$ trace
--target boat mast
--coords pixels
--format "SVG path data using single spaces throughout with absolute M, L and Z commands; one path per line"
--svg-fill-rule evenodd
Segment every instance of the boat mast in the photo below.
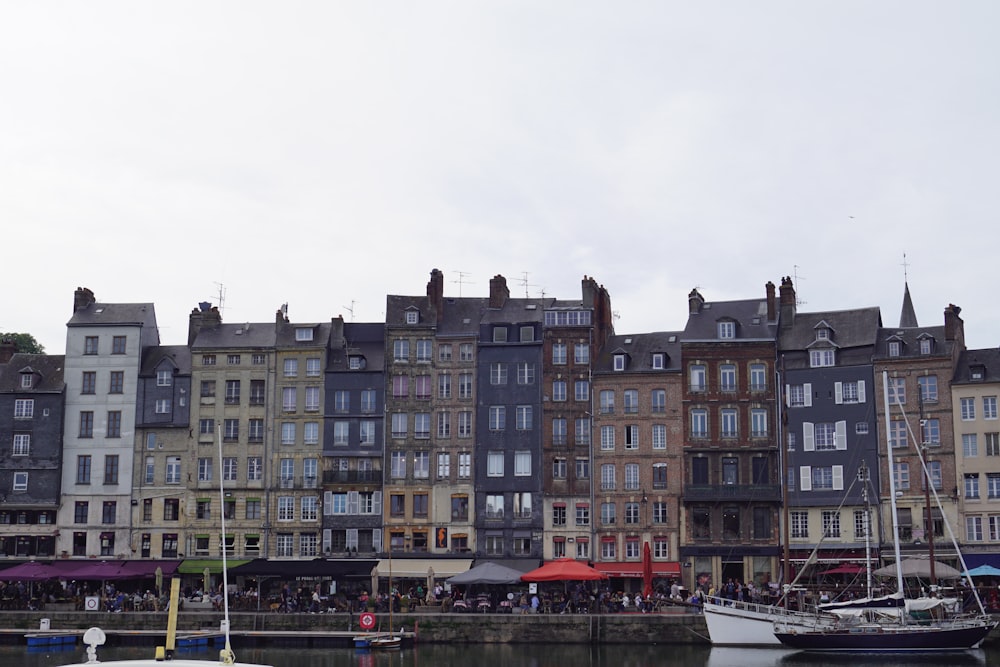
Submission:
M 777 429 L 777 447 L 781 473 L 780 483 L 782 508 L 782 538 L 782 564 L 781 569 L 782 575 L 781 584 L 790 580 L 790 540 L 788 490 L 788 480 L 789 456 L 785 446 L 784 423 L 785 415 L 784 406 L 785 396 L 783 380 L 784 366 L 784 356 L 780 360 L 780 369 L 777 374 Z M 789 605 L 788 595 L 782 586 L 783 593 L 782 597 L 786 610 Z
M 222 569 L 223 587 L 222 596 L 224 608 L 224 637 L 225 643 L 224 647 L 220 652 L 220 662 L 229 665 L 235 661 L 235 656 L 232 650 L 230 640 L 230 625 L 228 601 L 228 582 L 225 507 L 224 479 L 223 464 L 222 428 L 220 424 L 217 428 L 217 442 L 219 454 L 219 467 L 220 481 L 219 488 L 220 508 L 221 530 L 220 543 L 222 558 Z M 205 582 L 207 588 L 208 582 Z
M 865 521 L 865 545 L 866 567 L 866 589 L 868 598 L 872 598 L 872 575 L 871 542 L 871 509 L 869 493 L 870 471 L 866 464 L 862 462 L 861 470 L 864 482 L 862 489 L 862 497 L 864 501 Z
M 890 422 L 890 408 L 887 371 L 882 370 L 884 402 L 885 408 L 887 457 L 889 470 L 888 478 L 892 526 L 892 532 L 897 574 L 897 590 L 901 595 L 904 589 L 903 585 L 902 562 L 899 538 L 898 513 L 896 499 L 895 476 L 892 436 L 891 429 L 887 426 Z

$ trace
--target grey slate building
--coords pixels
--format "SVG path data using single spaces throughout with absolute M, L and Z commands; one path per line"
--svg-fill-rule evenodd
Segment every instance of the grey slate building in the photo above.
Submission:
M 13 345 L 4 344 L 0 367 L 0 439 L 5 445 L 0 448 L 0 555 L 21 558 L 50 557 L 56 555 L 56 515 L 60 502 L 64 400 L 63 355 L 13 354 Z

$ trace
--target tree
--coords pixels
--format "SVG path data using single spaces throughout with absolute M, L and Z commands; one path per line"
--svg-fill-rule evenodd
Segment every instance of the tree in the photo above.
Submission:
M 0 333 L 0 340 L 14 342 L 17 353 L 41 354 L 45 354 L 44 346 L 39 343 L 31 334 L 23 333 Z

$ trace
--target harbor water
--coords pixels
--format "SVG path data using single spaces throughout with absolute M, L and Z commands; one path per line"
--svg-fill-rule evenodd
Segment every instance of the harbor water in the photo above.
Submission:
M 242 649 L 234 645 L 238 660 L 272 665 L 276 667 L 428 667 L 782 667 L 907 667 L 915 666 L 940 667 L 982 666 L 1000 664 L 1000 647 L 954 654 L 846 655 L 815 655 L 782 649 L 755 649 L 682 645 L 611 645 L 595 646 L 556 644 L 452 645 L 424 644 L 398 651 L 381 653 L 342 649 L 261 648 Z M 85 649 L 79 645 L 65 650 L 36 650 L 21 646 L 0 646 L 0 666 L 35 667 L 56 667 L 85 661 Z M 111 647 L 100 650 L 99 657 L 103 660 L 152 657 L 152 649 L 148 647 Z M 218 652 L 206 650 L 197 652 L 185 652 L 182 656 L 213 660 Z

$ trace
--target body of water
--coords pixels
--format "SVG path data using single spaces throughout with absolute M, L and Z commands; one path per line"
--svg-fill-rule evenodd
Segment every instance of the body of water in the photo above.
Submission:
M 781 649 L 755 649 L 678 645 L 608 645 L 596 647 L 576 645 L 434 645 L 428 644 L 388 653 L 359 652 L 353 649 L 293 649 L 283 648 L 243 649 L 234 646 L 238 660 L 284 667 L 428 667 L 793 667 L 908 667 L 916 665 L 931 667 L 956 667 L 1000 664 L 1000 647 L 958 654 L 924 655 L 853 655 L 835 656 L 815 655 Z M 85 648 L 80 646 L 68 651 L 30 651 L 25 647 L 0 645 L 0 665 L 23 667 L 56 667 L 86 661 Z M 152 657 L 151 647 L 113 647 L 100 650 L 98 658 L 105 660 Z M 218 655 L 215 650 L 195 653 L 183 653 L 184 657 L 212 659 Z

